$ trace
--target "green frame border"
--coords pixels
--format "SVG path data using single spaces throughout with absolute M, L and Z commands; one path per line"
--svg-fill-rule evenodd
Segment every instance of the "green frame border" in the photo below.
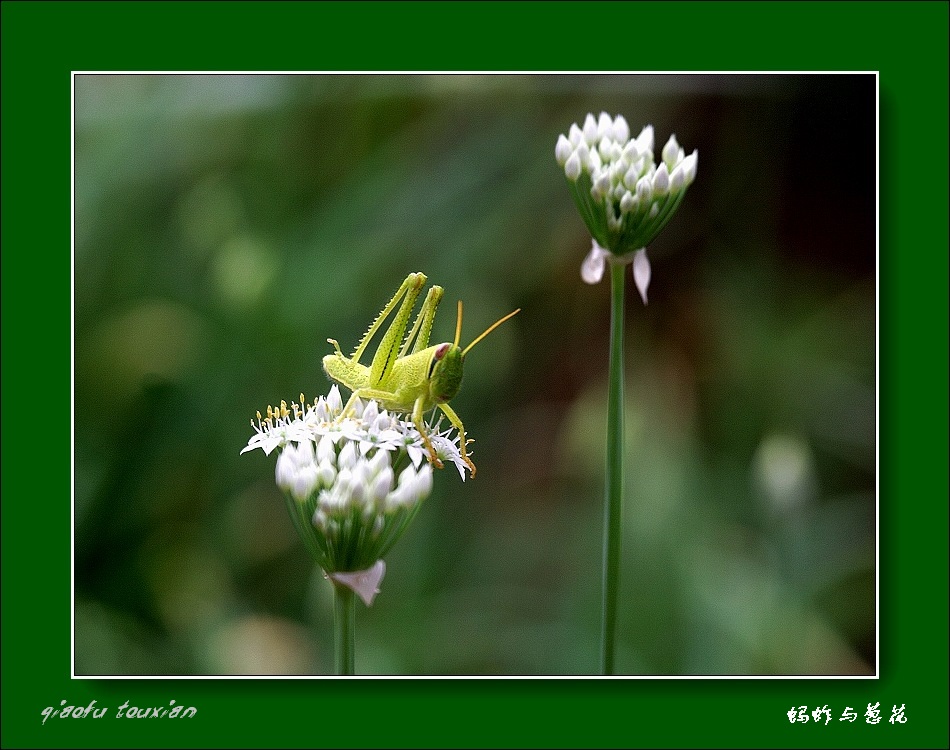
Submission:
M 948 747 L 948 676 L 948 284 L 948 3 L 569 3 L 319 3 L 249 2 L 33 3 L 2 2 L 2 401 L 2 613 L 3 747 L 303 747 L 307 746 L 794 747 Z M 767 70 L 880 71 L 880 680 L 417 680 L 344 682 L 324 680 L 70 680 L 70 211 L 70 70 L 628 70 L 664 66 L 682 70 Z M 170 699 L 199 708 L 194 720 L 142 723 L 108 719 L 41 723 L 43 707 L 98 701 L 98 706 L 163 705 Z M 793 705 L 856 706 L 881 702 L 883 724 L 790 725 L 784 713 Z M 584 22 L 596 29 L 606 17 L 637 40 L 635 57 L 621 44 L 598 46 L 578 30 Z M 827 152 L 814 160 L 817 174 L 846 143 L 846 134 L 829 133 Z M 907 704 L 907 724 L 887 724 L 891 704 Z

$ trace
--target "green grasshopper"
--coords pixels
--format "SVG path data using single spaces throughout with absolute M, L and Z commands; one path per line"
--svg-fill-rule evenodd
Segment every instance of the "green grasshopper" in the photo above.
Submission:
M 459 346 L 462 320 L 462 302 L 459 301 L 454 342 L 427 346 L 437 308 L 443 296 L 443 287 L 433 285 L 430 289 L 408 335 L 403 339 L 413 308 L 428 278 L 423 273 L 411 273 L 366 331 L 350 358 L 343 354 L 336 339 L 327 339 L 336 352 L 324 357 L 323 366 L 329 378 L 351 390 L 352 394 L 342 413 L 349 414 L 356 398 L 377 401 L 381 408 L 400 413 L 411 413 L 411 420 L 422 437 L 432 464 L 438 468 L 443 467 L 424 427 L 423 415 L 435 407 L 440 408 L 459 433 L 461 456 L 474 478 L 477 469 L 467 455 L 465 428 L 461 420 L 448 403 L 459 391 L 463 373 L 464 357 L 473 347 L 498 326 L 519 312 L 520 308 L 498 320 L 462 350 Z M 359 362 L 371 339 L 398 305 L 395 317 L 383 336 L 369 367 Z

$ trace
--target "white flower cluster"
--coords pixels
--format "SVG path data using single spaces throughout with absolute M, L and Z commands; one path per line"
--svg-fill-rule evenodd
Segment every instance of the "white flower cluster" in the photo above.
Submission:
M 292 520 L 314 557 L 330 576 L 345 572 L 364 573 L 381 570 L 377 564 L 405 529 L 432 488 L 433 477 L 422 437 L 412 423 L 380 410 L 374 400 L 364 405 L 358 398 L 351 413 L 344 418 L 342 398 L 335 384 L 326 397 L 320 397 L 315 404 L 306 405 L 302 394 L 300 402 L 268 409 L 266 417 L 258 416 L 253 435 L 241 453 L 260 447 L 267 455 L 279 448 L 275 481 L 285 496 Z M 440 432 L 438 423 L 430 428 L 429 438 L 441 461 L 455 463 L 464 481 L 466 469 L 452 429 Z
M 295 443 L 299 446 L 309 441 L 312 450 L 316 450 L 326 436 L 334 446 L 343 439 L 355 443 L 360 456 L 377 447 L 386 451 L 405 450 L 414 467 L 418 468 L 426 454 L 422 437 L 411 421 L 399 419 L 380 409 L 374 400 L 364 406 L 360 399 L 355 400 L 350 415 L 342 417 L 343 403 L 338 386 L 334 384 L 326 397 L 320 396 L 315 404 L 304 405 L 305 398 L 301 393 L 301 404 L 293 403 L 289 406 L 283 400 L 278 408 L 268 407 L 266 415 L 257 414 L 257 421 L 250 421 L 255 432 L 241 454 L 259 448 L 268 456 L 276 448 Z M 458 437 L 452 428 L 440 432 L 441 416 L 437 423 L 429 427 L 430 440 L 440 460 L 454 463 L 464 482 L 468 468 L 462 459 L 458 445 Z
M 673 134 L 663 147 L 659 165 L 654 160 L 654 129 L 648 124 L 636 138 L 631 138 L 629 125 L 622 115 L 612 118 L 604 111 L 596 118 L 589 113 L 582 127 L 572 123 L 568 135 L 559 135 L 555 150 L 556 161 L 563 168 L 576 204 L 595 241 L 582 272 L 585 282 L 596 283 L 602 275 L 607 253 L 616 261 L 634 262 L 634 254 L 647 246 L 672 216 L 697 172 L 698 154 L 695 150 L 687 156 Z M 640 257 L 640 276 L 649 279 L 649 266 L 644 252 Z M 645 296 L 645 285 L 640 292 Z

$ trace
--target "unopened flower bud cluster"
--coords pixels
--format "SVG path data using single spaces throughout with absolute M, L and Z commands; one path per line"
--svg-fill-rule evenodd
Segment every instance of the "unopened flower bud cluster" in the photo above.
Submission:
M 644 127 L 636 138 L 631 138 L 629 125 L 622 115 L 612 118 L 604 111 L 597 118 L 588 113 L 582 127 L 572 123 L 567 135 L 560 135 L 555 148 L 556 161 L 563 169 L 576 204 L 595 241 L 595 249 L 618 256 L 626 256 L 646 247 L 672 216 L 697 173 L 698 151 L 687 155 L 672 134 L 663 147 L 659 164 L 654 161 L 654 130 L 651 124 Z M 594 274 L 588 274 L 584 280 L 592 281 Z
M 335 384 L 327 396 L 310 405 L 282 403 L 279 409 L 268 408 L 267 417 L 258 416 L 254 434 L 243 452 L 261 447 L 267 455 L 279 448 L 276 466 L 276 484 L 283 491 L 295 526 L 319 564 L 330 575 L 342 571 L 365 571 L 382 558 L 404 530 L 432 488 L 432 470 L 426 458 L 422 437 L 411 423 L 392 416 L 372 401 L 365 405 L 357 399 L 351 415 L 342 417 L 343 403 Z M 441 459 L 455 464 L 464 480 L 466 468 L 451 430 L 439 433 L 437 424 L 429 436 Z

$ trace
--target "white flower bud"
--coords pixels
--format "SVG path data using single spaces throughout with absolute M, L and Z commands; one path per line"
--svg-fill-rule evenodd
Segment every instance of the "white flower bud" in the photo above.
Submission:
M 609 193 L 610 187 L 610 180 L 607 171 L 602 171 L 594 182 L 592 191 L 596 191 L 597 194 L 601 196 L 605 196 Z
M 377 474 L 390 466 L 390 457 L 388 451 L 384 450 L 377 450 L 376 454 L 369 460 L 368 467 L 370 476 L 376 476 Z
M 317 470 L 318 481 L 321 487 L 329 487 L 333 484 L 337 474 L 336 470 L 329 461 L 323 461 L 318 465 Z
M 592 247 L 582 264 L 581 269 L 581 275 L 584 282 L 588 284 L 598 284 L 603 277 L 607 252 L 595 241 L 592 242 Z
M 378 405 L 375 400 L 371 400 L 365 407 L 361 416 L 361 419 L 368 424 L 372 424 L 378 416 L 379 412 Z
M 573 151 L 572 143 L 562 134 L 559 137 L 556 145 L 555 154 L 556 159 L 559 166 L 563 167 Z
M 341 468 L 338 472 L 335 484 L 334 489 L 345 494 L 349 492 L 350 486 L 352 483 L 352 471 L 348 468 Z
M 624 175 L 623 182 L 624 186 L 630 190 L 635 190 L 639 177 L 639 171 L 636 166 L 631 166 Z
M 676 139 L 675 134 L 671 134 L 662 151 L 662 158 L 670 170 L 675 166 L 677 156 L 679 149 L 679 145 Z
M 626 161 L 632 164 L 639 158 L 640 152 L 636 140 L 629 140 L 623 148 L 622 155 Z
M 328 525 L 328 516 L 322 509 L 318 508 L 315 512 L 312 519 L 312 524 L 318 529 L 325 532 Z
M 417 501 L 424 499 L 431 493 L 433 482 L 433 476 L 431 466 L 427 463 L 421 468 L 417 474 L 415 482 L 416 494 Z
M 298 467 L 306 466 L 314 462 L 314 456 L 313 443 L 308 439 L 299 442 L 297 447 L 296 458 L 295 460 Z
M 405 504 L 404 500 L 406 496 L 406 489 L 400 485 L 387 495 L 383 503 L 383 512 L 387 514 L 392 514 L 397 512 L 403 508 Z
M 599 172 L 602 168 L 603 164 L 597 149 L 592 149 L 589 153 L 587 164 L 588 170 L 594 180 Z
M 635 283 L 645 305 L 647 304 L 647 292 L 651 276 L 651 269 L 649 260 L 647 256 L 645 248 L 640 248 L 635 254 L 632 266 L 633 275 Z
M 373 478 L 370 490 L 370 497 L 377 503 L 382 503 L 392 489 L 393 479 L 393 473 L 391 467 L 387 466 Z
M 597 126 L 597 135 L 598 139 L 602 139 L 612 133 L 613 129 L 613 121 L 609 114 L 602 111 L 599 116 Z
M 290 489 L 293 483 L 296 472 L 296 465 L 293 453 L 295 452 L 292 445 L 288 445 L 280 454 L 277 460 L 275 473 L 277 486 L 282 490 L 286 491 Z
M 689 156 L 685 157 L 680 165 L 684 173 L 685 184 L 688 185 L 694 181 L 697 171 L 698 163 L 698 151 L 694 150 Z
M 576 182 L 581 173 L 581 160 L 577 151 L 575 151 L 567 160 L 564 167 L 566 177 L 573 182 Z
M 650 176 L 644 176 L 637 182 L 636 187 L 637 196 L 641 204 L 649 203 L 652 199 L 652 188 Z
M 407 466 L 400 474 L 397 481 L 398 488 L 403 488 L 411 485 L 414 480 L 417 471 L 411 466 Z
M 637 146 L 640 152 L 648 151 L 652 152 L 654 145 L 654 130 L 652 125 L 646 125 L 636 139 Z
M 670 176 L 670 192 L 675 194 L 681 190 L 685 185 L 685 171 L 682 163 L 675 168 Z
M 291 495 L 298 501 L 306 500 L 317 487 L 317 474 L 316 467 L 311 464 L 298 470 L 294 478 L 290 488 Z
M 332 466 L 336 460 L 336 451 L 332 439 L 327 435 L 323 435 L 317 445 L 316 458 L 319 463 L 329 462 Z
M 370 476 L 370 472 L 369 463 L 365 460 L 359 460 L 352 469 L 351 482 L 354 487 L 358 485 L 365 485 L 369 482 Z
M 630 191 L 625 191 L 620 201 L 620 208 L 623 213 L 628 213 L 634 210 L 636 204 L 636 200 Z
M 591 147 L 597 140 L 597 124 L 592 114 L 588 114 L 583 125 L 583 133 L 585 142 Z
M 360 477 L 360 481 L 353 481 L 350 487 L 350 492 L 346 502 L 346 507 L 350 509 L 359 508 L 365 501 L 367 493 L 367 485 L 365 484 L 364 477 Z
M 668 172 L 666 163 L 662 162 L 655 172 L 652 181 L 652 187 L 654 195 L 661 196 L 666 194 L 670 187 L 670 176 Z
M 342 469 L 352 469 L 355 465 L 358 457 L 357 455 L 356 444 L 348 440 L 347 439 L 340 452 L 337 461 L 337 465 Z
M 326 402 L 327 407 L 332 415 L 337 415 L 342 410 L 343 406 L 342 399 L 337 385 L 335 383 L 331 388 L 327 397 Z
M 622 145 L 628 141 L 630 137 L 630 130 L 627 122 L 623 115 L 619 115 L 614 119 L 612 136 L 615 141 Z
M 603 161 L 608 161 L 614 145 L 615 145 L 608 135 L 600 140 L 597 149 Z
M 583 141 L 583 133 L 576 123 L 575 123 L 570 126 L 568 138 L 572 146 L 575 148 Z

